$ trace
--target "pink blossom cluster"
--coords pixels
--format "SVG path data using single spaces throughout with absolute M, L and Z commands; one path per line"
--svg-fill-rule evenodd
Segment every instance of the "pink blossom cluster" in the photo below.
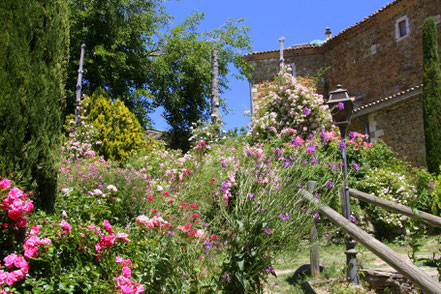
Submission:
M 114 278 L 114 279 L 117 283 L 115 288 L 119 290 L 119 293 L 127 294 L 131 294 L 144 293 L 144 286 L 131 280 L 131 269 L 132 263 L 130 259 L 125 260 L 118 256 L 116 258 L 116 262 L 121 264 L 122 266 L 122 273 L 121 275 Z
M 8 216 L 9 220 L 5 223 L 1 223 L 2 228 L 6 229 L 7 228 L 11 229 L 16 228 L 25 228 L 27 225 L 27 217 L 24 216 L 28 214 L 33 210 L 33 201 L 27 198 L 27 195 L 23 191 L 16 187 L 11 187 L 12 184 L 10 180 L 4 178 L 0 183 L 0 188 L 4 191 L 11 188 L 8 192 L 6 198 L 3 199 L 2 203 L 0 203 L 0 207 L 3 211 Z
M 156 215 L 151 218 L 148 218 L 148 217 L 144 215 L 141 215 L 136 218 L 136 223 L 140 226 L 146 226 L 146 227 L 151 229 L 158 228 L 162 228 L 166 229 L 170 227 L 170 224 L 161 217 L 160 217 Z
M 331 116 L 328 107 L 323 103 L 324 101 L 322 96 L 314 93 L 314 89 L 306 87 L 301 84 L 292 76 L 285 71 L 287 70 L 282 70 L 277 78 L 275 83 L 271 85 L 269 93 L 267 97 L 258 103 L 253 119 L 253 125 L 249 133 L 253 138 L 254 141 L 261 141 L 276 137 L 286 137 L 290 139 L 293 135 L 298 135 L 305 139 L 311 133 L 316 133 L 319 129 L 330 126 Z
M 102 254 L 103 252 L 103 248 L 109 248 L 113 246 L 114 246 L 115 242 L 119 240 L 122 241 L 129 243 L 131 239 L 128 239 L 128 235 L 127 233 L 119 232 L 114 233 L 111 225 L 108 220 L 104 220 L 103 224 L 105 228 L 106 232 L 103 232 L 100 227 L 93 225 L 93 224 L 88 226 L 88 229 L 99 236 L 100 240 L 95 244 L 95 250 L 98 254 Z
M 25 249 L 24 256 L 28 259 L 34 258 L 38 257 L 38 251 L 40 246 L 44 246 L 50 244 L 51 240 L 47 238 L 43 238 L 43 239 L 37 236 L 33 235 L 30 236 L 30 237 L 26 239 L 23 245 L 24 251 Z M 37 227 L 42 227 L 40 226 L 39 226 Z
M 5 283 L 9 286 L 13 285 L 16 282 L 22 281 L 25 277 L 26 274 L 29 270 L 29 265 L 26 261 L 25 258 L 20 255 L 13 253 L 4 258 L 4 266 L 9 269 L 17 268 L 11 272 L 3 271 L 5 270 L 0 270 L 0 285 L 4 285 Z

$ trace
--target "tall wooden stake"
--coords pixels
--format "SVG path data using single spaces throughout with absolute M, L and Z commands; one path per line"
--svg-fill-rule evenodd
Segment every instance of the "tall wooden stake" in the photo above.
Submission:
M 78 77 L 76 87 L 76 94 L 75 113 L 75 123 L 79 122 L 78 121 L 78 110 L 80 102 L 81 97 L 82 81 L 83 67 L 83 63 L 85 48 L 86 45 L 84 44 L 81 45 L 80 61 L 78 73 Z
M 213 123 L 218 122 L 221 120 L 220 112 L 220 108 L 219 87 L 218 88 L 219 81 L 218 58 L 218 51 L 215 47 L 212 51 L 212 67 L 211 76 L 212 80 L 211 95 L 211 120 Z
M 320 275 L 320 269 L 318 241 L 318 237 L 316 221 L 314 219 L 314 222 L 311 228 L 310 233 L 310 246 L 311 244 L 310 252 L 310 256 L 311 276 L 314 278 L 318 278 Z M 309 181 L 308 184 L 308 192 L 312 194 L 313 194 L 316 186 L 317 182 L 313 181 Z

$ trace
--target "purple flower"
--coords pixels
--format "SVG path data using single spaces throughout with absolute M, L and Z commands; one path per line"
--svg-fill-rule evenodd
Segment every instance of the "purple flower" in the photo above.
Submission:
M 267 270 L 266 268 L 265 271 L 266 272 L 269 273 L 267 272 L 275 273 L 275 272 L 272 266 L 268 266 Z
M 226 162 L 222 162 L 221 164 L 223 168 L 227 168 L 228 166 L 224 163 Z
M 338 105 L 339 110 L 344 110 L 344 103 L 343 102 L 339 102 Z
M 309 154 L 314 154 L 316 151 L 316 147 L 313 145 L 309 145 L 307 148 L 306 153 Z
M 174 232 L 172 231 L 168 231 L 167 236 L 171 236 L 169 237 L 174 236 Z
M 334 170 L 336 168 L 334 164 L 335 163 L 329 162 L 328 163 L 329 168 Z
M 282 212 L 279 216 L 282 220 L 287 221 L 290 219 L 289 214 L 287 213 L 283 214 Z
M 302 186 L 303 185 L 299 184 L 298 183 L 297 188 L 301 188 Z
M 331 189 L 334 187 L 334 183 L 331 181 L 329 179 L 326 185 L 326 188 Z
M 328 238 L 331 236 L 327 233 L 325 233 L 325 238 L 329 239 Z
M 248 193 L 247 196 L 250 198 L 252 198 L 256 195 L 252 193 Z
M 351 140 L 354 140 L 355 136 L 354 132 L 349 132 L 349 135 L 348 135 Z
M 230 283 L 231 282 L 231 278 L 230 278 L 229 274 L 225 273 L 222 277 L 226 282 Z
M 317 160 L 314 156 L 311 160 L 312 165 L 316 165 L 317 164 Z
M 350 217 L 350 221 L 354 223 L 356 223 L 356 219 L 355 216 L 351 215 Z
M 344 150 L 346 149 L 346 145 L 344 141 L 343 140 L 338 143 L 338 148 L 343 151 Z
M 271 230 L 272 229 L 267 228 L 263 228 L 262 231 L 267 234 L 270 234 Z
M 313 216 L 316 221 L 317 219 L 317 221 L 321 219 L 321 218 L 317 210 L 315 210 L 314 216 Z
M 306 115 L 309 115 L 311 112 L 309 108 L 308 107 L 305 107 L 304 111 L 303 109 L 303 113 Z
M 225 192 L 229 189 L 230 185 L 228 182 L 224 181 L 222 184 L 222 186 L 220 190 L 223 192 Z
M 352 164 L 353 168 L 357 171 L 359 170 L 359 165 L 357 163 L 353 162 Z

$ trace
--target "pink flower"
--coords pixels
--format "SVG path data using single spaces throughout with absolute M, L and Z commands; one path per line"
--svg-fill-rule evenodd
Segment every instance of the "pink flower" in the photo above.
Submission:
M 28 259 L 30 259 L 38 256 L 38 247 L 32 247 L 30 248 L 26 250 L 25 249 L 24 256 Z
M 147 223 L 149 220 L 149 218 L 148 217 L 144 215 L 141 215 L 136 218 L 136 222 L 138 225 L 142 225 Z
M 6 279 L 7 279 L 7 274 L 2 270 L 0 270 L 0 285 L 3 285 L 4 284 Z
M 114 244 L 114 242 L 116 238 L 115 236 L 106 236 L 102 238 L 100 242 L 101 247 L 112 247 Z
M 0 188 L 5 189 L 6 189 L 10 188 L 12 183 L 11 181 L 7 179 L 4 179 L 0 181 Z
M 129 267 L 125 266 L 122 269 L 123 275 L 124 277 L 129 278 L 131 277 L 131 271 Z
M 112 234 L 112 227 L 109 222 L 108 220 L 104 220 L 103 224 L 105 227 L 105 229 L 110 233 L 108 234 Z
M 12 264 L 13 265 L 15 261 L 18 257 L 15 253 L 13 253 L 9 255 L 4 258 L 4 263 L 5 263 L 4 265 L 8 268 L 12 268 Z
M 16 224 L 17 228 L 25 228 L 27 225 L 27 220 L 29 220 L 25 217 L 21 218 L 16 222 Z
M 130 242 L 130 239 L 128 239 L 128 234 L 119 232 L 117 233 L 116 234 L 116 238 L 127 242 L 127 243 Z
M 64 233 L 70 233 L 71 231 L 71 226 L 63 219 L 59 225 L 62 228 L 66 230 Z
M 13 220 L 15 221 L 22 217 L 23 215 L 22 211 L 18 209 L 13 209 L 8 212 L 8 217 Z
M 34 206 L 33 207 L 33 203 L 34 202 L 31 201 L 27 202 L 24 206 L 24 211 L 28 214 L 33 210 Z
M 19 199 L 18 198 L 23 196 L 24 194 L 21 190 L 16 187 L 14 187 L 9 191 L 8 195 L 15 199 Z

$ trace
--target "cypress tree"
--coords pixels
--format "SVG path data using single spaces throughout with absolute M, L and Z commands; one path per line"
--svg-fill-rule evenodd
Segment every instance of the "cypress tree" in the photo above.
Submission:
M 61 116 L 64 98 L 65 69 L 67 64 L 69 39 L 68 34 L 68 13 L 66 1 L 62 0 L 1 0 L 0 5 L 0 149 L 0 175 L 4 177 L 12 172 L 20 182 L 27 184 L 27 188 L 35 192 L 37 203 L 47 211 L 53 210 L 57 187 L 57 166 L 61 141 L 62 120 Z
M 423 101 L 424 123 L 426 150 L 427 165 L 430 172 L 439 173 L 440 171 L 441 159 L 441 73 L 440 62 L 438 54 L 436 21 L 434 17 L 430 17 L 425 20 L 423 27 L 423 64 L 424 68 L 423 75 L 423 82 L 424 86 L 423 91 Z

